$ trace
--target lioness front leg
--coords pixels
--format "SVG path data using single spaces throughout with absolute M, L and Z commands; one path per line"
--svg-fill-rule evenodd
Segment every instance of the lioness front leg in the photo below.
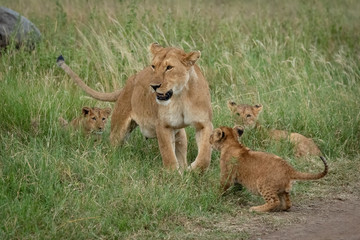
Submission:
M 209 167 L 211 159 L 211 153 L 212 151 L 211 146 L 209 141 L 211 133 L 212 133 L 213 127 L 211 122 L 207 123 L 201 123 L 195 124 L 196 132 L 196 140 L 198 148 L 198 154 L 195 160 L 191 165 L 191 169 L 199 169 L 202 171 L 204 171 Z
M 187 141 L 186 132 L 184 128 L 182 128 L 176 133 L 175 138 L 175 152 L 177 160 L 178 163 L 181 171 L 184 171 L 187 167 Z
M 171 128 L 164 127 L 160 126 L 157 126 L 156 131 L 158 142 L 159 147 L 162 158 L 163 164 L 165 168 L 171 170 L 175 170 L 179 169 L 179 165 L 176 158 L 175 151 L 175 133 L 173 129 Z

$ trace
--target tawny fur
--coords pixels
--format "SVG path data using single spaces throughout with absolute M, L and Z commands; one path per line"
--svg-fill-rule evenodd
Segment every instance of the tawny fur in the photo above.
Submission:
M 211 147 L 208 140 L 213 128 L 211 102 L 208 84 L 196 62 L 200 56 L 200 52 L 196 51 L 187 53 L 181 49 L 173 47 L 162 47 L 155 43 L 150 46 L 152 57 L 151 64 L 140 72 L 130 77 L 122 89 L 111 93 L 101 93 L 90 88 L 66 65 L 61 55 L 58 59 L 58 65 L 87 93 L 98 100 L 107 101 L 116 101 L 111 120 L 111 127 L 110 140 L 113 145 L 121 144 L 129 133 L 137 126 L 146 138 L 157 138 L 164 167 L 168 169 L 177 169 L 181 171 L 187 167 L 187 139 L 184 127 L 193 126 L 196 130 L 196 140 L 198 148 L 198 155 L 189 168 L 204 170 L 209 167 L 211 155 Z
M 100 135 L 104 132 L 107 120 L 111 113 L 111 108 L 84 107 L 83 106 L 81 116 L 74 118 L 69 124 L 68 121 L 61 117 L 59 117 L 59 122 L 63 127 L 67 127 L 69 126 L 74 129 L 83 131 L 83 133 L 87 135 L 94 134 Z
M 328 167 L 325 159 L 320 157 L 324 164 L 325 168 L 323 172 L 315 174 L 298 172 L 283 159 L 273 154 L 262 152 L 253 151 L 239 143 L 238 138 L 243 134 L 243 128 L 236 126 L 234 128 L 222 127 L 215 129 L 210 137 L 210 142 L 215 150 L 221 151 L 220 161 L 221 177 L 221 187 L 224 192 L 231 186 L 236 183 L 241 184 L 253 193 L 261 195 L 266 202 L 264 205 L 252 207 L 249 210 L 260 212 L 266 212 L 280 210 L 288 210 L 291 206 L 290 193 L 292 180 L 315 180 L 324 177 L 328 171 Z
M 298 133 L 293 133 L 286 131 L 282 130 L 270 129 L 265 129 L 268 133 L 271 138 L 278 141 L 286 139 L 290 141 L 294 146 L 294 153 L 296 157 L 301 157 L 309 155 L 314 156 L 321 156 L 322 154 L 320 150 L 314 141 L 310 138 L 304 136 Z M 246 128 L 250 128 L 263 129 L 260 124 L 258 120 L 259 115 L 264 107 L 260 104 L 253 105 L 241 104 L 237 104 L 233 101 L 228 101 L 227 105 L 229 109 L 236 117 L 236 124 L 242 125 Z

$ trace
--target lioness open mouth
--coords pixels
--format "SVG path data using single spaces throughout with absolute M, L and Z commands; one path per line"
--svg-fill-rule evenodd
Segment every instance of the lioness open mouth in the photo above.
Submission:
M 169 100 L 172 96 L 173 94 L 173 90 L 170 90 L 164 94 L 160 93 L 156 93 L 156 95 L 157 99 L 161 101 L 165 101 Z

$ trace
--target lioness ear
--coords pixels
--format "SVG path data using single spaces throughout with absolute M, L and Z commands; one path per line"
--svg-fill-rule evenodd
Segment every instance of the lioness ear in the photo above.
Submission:
M 163 47 L 157 43 L 152 43 L 149 48 L 149 49 L 152 54 L 153 55 L 154 55 L 159 52 L 159 51 L 163 49 Z
M 214 135 L 215 141 L 218 141 L 225 137 L 225 133 L 219 128 L 218 128 L 214 130 Z
M 232 102 L 231 100 L 227 102 L 227 105 L 230 111 L 235 112 L 236 110 L 237 105 L 233 100 Z
M 235 131 L 239 138 L 240 137 L 242 136 L 244 132 L 244 128 L 241 126 L 234 126 L 233 130 Z
M 85 116 L 90 113 L 91 109 L 92 108 L 87 107 L 83 107 L 82 110 L 82 114 Z
M 199 51 L 195 51 L 191 52 L 185 55 L 185 56 L 183 60 L 187 66 L 193 66 L 198 59 L 200 58 L 201 54 L 201 52 Z
M 262 110 L 263 106 L 260 104 L 256 104 L 254 107 L 257 112 L 263 111 Z

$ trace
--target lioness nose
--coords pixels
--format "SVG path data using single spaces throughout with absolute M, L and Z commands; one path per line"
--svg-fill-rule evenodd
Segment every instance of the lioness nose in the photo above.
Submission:
M 154 89 L 155 92 L 156 90 L 157 89 L 162 85 L 160 84 L 153 84 L 149 85 Z

